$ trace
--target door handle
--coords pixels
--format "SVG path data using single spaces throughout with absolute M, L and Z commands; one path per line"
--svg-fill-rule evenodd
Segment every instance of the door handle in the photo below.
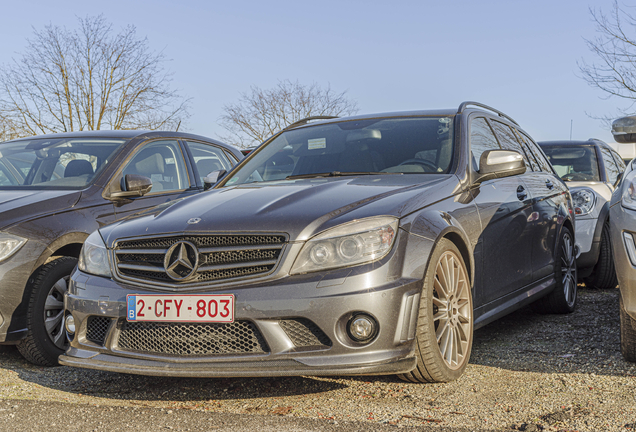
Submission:
M 553 190 L 554 185 L 550 179 L 546 179 L 546 187 L 551 190 L 552 188 Z
M 517 196 L 520 201 L 526 200 L 527 194 L 524 187 L 520 185 L 519 185 L 517 189 Z

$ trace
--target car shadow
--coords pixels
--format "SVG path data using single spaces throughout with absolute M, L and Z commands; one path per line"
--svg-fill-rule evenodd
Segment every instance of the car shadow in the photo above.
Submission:
M 595 290 L 579 285 L 579 296 L 577 308 L 573 313 L 562 315 L 543 315 L 534 311 L 531 306 L 519 310 L 476 331 L 475 330 L 471 364 L 521 371 L 547 373 L 594 373 L 600 375 L 633 376 L 636 371 L 636 365 L 625 361 L 620 352 L 620 330 L 618 310 L 619 290 Z
M 126 400 L 151 401 L 169 400 L 174 401 L 203 401 L 210 402 L 216 400 L 266 398 L 323 393 L 347 387 L 347 385 L 328 379 L 317 377 L 234 378 L 182 378 L 158 377 L 123 374 L 62 366 L 58 367 L 40 367 L 32 365 L 22 358 L 15 346 L 0 346 L 0 369 L 14 371 L 20 379 L 56 390 L 82 395 Z

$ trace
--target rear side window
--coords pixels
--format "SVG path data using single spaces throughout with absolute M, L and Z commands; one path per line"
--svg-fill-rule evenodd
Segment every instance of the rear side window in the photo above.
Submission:
M 599 146 L 602 156 L 605 167 L 606 175 L 609 183 L 614 184 L 616 181 L 620 173 L 619 169 L 614 160 L 611 153 L 610 149 L 603 146 Z
M 611 152 L 614 158 L 614 159 L 618 166 L 619 170 L 621 173 L 625 171 L 626 165 L 622 158 L 621 157 L 616 151 L 612 150 Z
M 524 160 L 526 166 L 531 166 L 529 162 L 528 158 L 524 150 L 521 145 L 517 140 L 511 128 L 504 124 L 497 121 L 490 120 L 496 133 L 500 143 L 503 148 L 508 150 L 512 150 L 516 151 L 521 154 Z
M 548 172 L 546 173 L 554 174 L 554 170 L 542 151 L 536 143 L 524 133 L 520 133 L 521 138 L 532 152 L 536 159 L 540 167 L 541 171 Z
M 470 127 L 470 143 L 473 160 L 473 166 L 475 170 L 479 171 L 479 162 L 481 155 L 484 151 L 490 150 L 501 149 L 492 130 L 484 117 L 472 119 Z

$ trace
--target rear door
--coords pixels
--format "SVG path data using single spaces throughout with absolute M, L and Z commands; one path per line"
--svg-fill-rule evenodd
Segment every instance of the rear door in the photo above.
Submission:
M 532 222 L 533 228 L 532 257 L 533 277 L 534 281 L 554 273 L 554 256 L 558 233 L 562 219 L 559 215 L 560 209 L 564 204 L 566 199 L 564 194 L 567 190 L 567 186 L 556 176 L 550 163 L 538 146 L 529 136 L 516 130 L 518 139 L 527 153 L 532 155 L 537 162 L 539 170 L 527 175 L 526 182 L 533 199 L 533 209 Z M 560 210 L 567 212 L 567 206 Z

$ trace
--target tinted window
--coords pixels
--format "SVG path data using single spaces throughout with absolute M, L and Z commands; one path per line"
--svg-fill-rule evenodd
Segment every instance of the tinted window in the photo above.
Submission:
M 202 183 L 205 176 L 213 171 L 225 169 L 224 170 L 229 171 L 233 165 L 228 159 L 226 153 L 217 147 L 209 144 L 188 141 L 187 144 L 194 160 L 197 171 Z
M 621 173 L 625 171 L 626 165 L 624 161 L 621 157 L 616 151 L 612 150 L 611 152 L 614 158 L 614 159 L 618 166 Z
M 542 150 L 533 140 L 523 133 L 521 133 L 520 136 L 527 146 L 529 147 L 533 154 L 535 156 L 541 170 L 548 173 L 553 174 L 554 172 L 553 168 L 549 160 L 547 159 Z
M 120 139 L 103 139 L 99 138 L 83 139 L 79 138 L 71 139 L 63 139 L 52 137 L 44 139 L 36 139 L 25 141 L 8 142 L 0 146 L 0 188 L 63 189 L 81 189 L 87 187 L 107 165 L 111 157 L 125 141 Z
M 480 117 L 472 120 L 470 127 L 470 145 L 473 158 L 473 163 L 476 170 L 479 171 L 479 163 L 481 155 L 484 151 L 490 150 L 501 149 L 490 127 L 484 118 Z
M 527 167 L 531 166 L 529 162 L 525 152 L 521 145 L 517 140 L 511 128 L 508 126 L 500 122 L 491 120 L 491 124 L 492 124 L 501 145 L 505 149 L 512 150 L 516 151 L 522 155 L 525 163 Z
M 253 155 L 249 161 L 224 184 L 231 185 L 263 181 L 293 181 L 298 176 L 314 176 L 318 174 L 356 175 L 356 173 L 400 173 L 416 175 L 446 173 L 450 169 L 453 153 L 453 117 L 403 117 L 339 122 L 312 125 L 283 132 Z
M 185 164 L 180 147 L 177 141 L 156 141 L 148 144 L 141 148 L 127 164 L 122 172 L 123 175 L 130 174 L 142 175 L 151 179 L 153 184 L 151 192 L 157 192 L 188 189 L 189 185 Z
M 620 173 L 619 169 L 614 160 L 611 153 L 610 149 L 604 146 L 599 146 L 605 167 L 605 169 L 608 183 L 614 184 L 616 181 Z
M 600 181 L 600 177 L 599 173 L 595 147 L 590 145 L 580 146 L 561 145 L 557 146 L 553 145 L 544 147 L 545 152 L 556 172 L 564 181 Z
M 536 157 L 533 152 L 525 141 L 521 137 L 521 133 L 517 130 L 513 128 L 518 141 L 521 145 L 526 153 L 528 161 L 530 162 L 531 169 L 536 172 L 541 171 L 541 169 L 539 165 Z

